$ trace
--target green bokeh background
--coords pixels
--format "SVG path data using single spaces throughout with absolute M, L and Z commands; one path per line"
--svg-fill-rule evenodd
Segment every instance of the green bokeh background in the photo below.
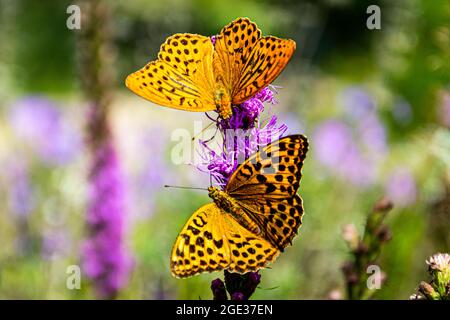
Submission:
M 160 45 L 171 33 L 186 32 L 213 35 L 236 17 L 245 16 L 256 22 L 262 32 L 297 41 L 297 50 L 291 62 L 275 84 L 282 87 L 276 98 L 280 103 L 272 110 L 281 117 L 291 117 L 298 126 L 293 128 L 311 137 L 316 127 L 325 121 L 348 117 L 339 105 L 339 96 L 348 87 L 360 87 L 372 96 L 386 132 L 389 149 L 372 186 L 365 188 L 352 185 L 347 179 L 323 168 L 314 155 L 314 142 L 305 164 L 301 190 L 306 212 L 301 234 L 270 269 L 262 271 L 262 283 L 254 295 L 254 299 L 326 299 L 332 291 L 344 291 L 344 282 L 340 267 L 350 255 L 341 234 L 342 226 L 351 222 L 362 232 L 366 216 L 376 201 L 385 196 L 385 186 L 393 169 L 403 167 L 411 171 L 418 189 L 415 201 L 405 206 L 395 206 L 386 220 L 394 236 L 381 253 L 380 267 L 387 276 L 387 282 L 373 297 L 380 299 L 407 299 L 421 280 L 427 280 L 425 258 L 437 252 L 449 251 L 450 214 L 448 204 L 443 213 L 436 209 L 438 203 L 449 203 L 450 165 L 450 134 L 439 114 L 445 92 L 449 95 L 450 59 L 450 5 L 446 0 L 355 1 L 236 0 L 220 1 L 194 0 L 120 0 L 108 2 L 113 10 L 116 86 L 111 116 L 111 123 L 131 191 L 141 168 L 159 157 L 165 164 L 164 181 L 147 192 L 154 198 L 153 206 L 145 202 L 129 204 L 126 243 L 135 260 L 129 284 L 119 294 L 120 299 L 211 299 L 210 282 L 222 274 L 206 274 L 183 280 L 173 278 L 169 271 L 169 257 L 171 246 L 180 228 L 193 211 L 209 200 L 205 192 L 190 190 L 164 189 L 162 184 L 181 184 L 205 188 L 209 182 L 208 176 L 187 165 L 176 165 L 171 162 L 171 150 L 177 143 L 171 139 L 171 132 L 181 128 L 193 132 L 193 120 L 208 122 L 203 114 L 184 114 L 155 106 L 135 96 L 125 88 L 123 81 L 127 75 L 156 57 Z M 85 236 L 86 179 L 89 156 L 85 147 L 70 165 L 53 167 L 43 164 L 14 133 L 8 122 L 8 115 L 17 100 L 24 96 L 36 95 L 48 97 L 61 108 L 67 119 L 82 133 L 86 109 L 77 73 L 76 30 L 66 29 L 66 9 L 73 1 L 0 0 L 0 161 L 8 158 L 19 149 L 30 165 L 30 179 L 36 192 L 35 206 L 26 223 L 26 231 L 18 225 L 8 206 L 9 181 L 0 177 L 0 299 L 88 299 L 96 297 L 90 283 L 84 276 L 81 290 L 66 289 L 66 266 L 80 263 L 80 247 Z M 42 257 L 42 240 L 45 234 L 54 229 L 64 232 L 69 239 L 68 249 L 49 258 Z M 381 30 L 366 29 L 366 7 L 377 3 L 381 8 Z M 407 102 L 409 109 L 408 121 L 398 121 L 393 112 L 398 101 Z M 26 251 L 20 251 L 16 244 L 25 231 L 30 245 Z M 135 212 L 148 212 L 144 217 L 134 218 Z M 145 145 L 140 140 L 152 131 Z M 140 148 L 145 148 L 147 157 L 141 157 Z

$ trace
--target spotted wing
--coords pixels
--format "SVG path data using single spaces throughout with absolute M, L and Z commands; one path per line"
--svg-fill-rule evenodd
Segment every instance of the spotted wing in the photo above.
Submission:
M 303 213 L 302 199 L 296 194 L 300 184 L 302 166 L 308 149 L 308 143 L 306 137 L 299 135 L 292 135 L 281 139 L 262 148 L 238 167 L 229 180 L 225 190 L 231 197 L 235 198 L 242 207 L 265 232 L 265 238 L 282 251 L 286 246 L 290 244 L 297 233 L 300 226 Z
M 173 247 L 171 257 L 171 269 L 173 276 L 182 278 L 192 276 L 199 273 L 216 271 L 226 269 L 232 272 L 243 273 L 254 271 L 264 267 L 278 256 L 279 250 L 268 241 L 257 236 L 246 229 L 230 216 L 219 209 L 214 202 L 202 207 L 194 213 L 184 226 L 177 238 Z
M 239 104 L 250 98 L 272 82 L 278 76 L 288 63 L 295 49 L 296 45 L 293 40 L 286 40 L 271 36 L 265 37 L 261 37 L 261 33 L 256 24 L 245 18 L 239 18 L 224 27 L 220 33 L 216 38 L 214 60 L 215 74 L 221 78 L 228 89 L 234 105 Z
M 199 35 L 191 34 L 175 34 L 167 39 L 165 43 L 161 46 L 158 56 L 158 60 L 150 62 L 141 69 L 129 75 L 126 80 L 126 86 L 132 91 L 138 95 L 150 101 L 163 106 L 189 111 L 207 111 L 216 109 L 214 101 L 214 78 L 212 66 L 213 52 L 213 47 L 210 38 Z

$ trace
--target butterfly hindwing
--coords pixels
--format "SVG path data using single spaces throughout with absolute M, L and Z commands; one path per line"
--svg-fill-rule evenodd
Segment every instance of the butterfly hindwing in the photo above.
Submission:
M 303 213 L 302 200 L 297 194 L 300 183 L 302 166 L 308 149 L 308 143 L 306 137 L 299 135 L 292 135 L 281 139 L 262 148 L 238 167 L 229 180 L 225 188 L 225 192 L 235 199 L 244 209 L 265 231 L 265 237 L 282 250 L 289 244 L 297 233 Z
M 268 241 L 254 235 L 221 209 L 214 203 L 210 203 L 197 210 L 187 222 L 178 236 L 173 247 L 171 257 L 171 271 L 175 277 L 188 277 L 199 273 L 216 271 L 226 269 L 232 272 L 243 273 L 257 270 L 264 267 L 275 259 L 280 251 Z
M 216 109 L 213 96 L 214 86 L 214 77 L 212 68 L 213 48 L 210 38 L 199 35 L 191 34 L 175 34 L 167 39 L 165 43 L 161 46 L 158 56 L 158 60 L 151 62 L 141 69 L 127 77 L 126 82 L 127 87 L 138 95 L 157 104 L 173 108 L 191 111 L 207 111 Z
M 304 212 L 300 196 L 296 195 L 282 200 L 278 199 L 262 198 L 246 199 L 240 203 L 249 216 L 259 222 L 259 225 L 265 226 L 265 238 L 278 247 L 280 251 L 283 251 L 285 247 L 291 244 L 293 239 L 297 234 L 302 222 L 302 217 Z

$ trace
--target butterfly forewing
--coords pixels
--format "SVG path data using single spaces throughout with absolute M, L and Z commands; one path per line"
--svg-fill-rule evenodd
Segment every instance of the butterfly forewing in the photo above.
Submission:
M 127 77 L 126 82 L 127 87 L 140 96 L 148 100 L 163 106 L 190 111 L 207 111 L 216 109 L 213 93 L 214 89 L 214 77 L 212 68 L 213 48 L 210 38 L 199 35 L 191 34 L 177 34 L 168 38 L 162 46 L 158 55 L 158 60 L 149 63 L 143 68 L 132 74 Z
M 234 86 L 233 97 L 233 103 L 238 104 L 242 103 L 249 98 L 253 96 L 265 87 L 274 81 L 284 69 L 290 60 L 296 48 L 296 43 L 292 40 L 281 39 L 273 36 L 267 36 L 259 39 L 255 45 L 243 68 L 238 83 Z
M 245 65 L 256 43 L 261 36 L 261 32 L 258 28 L 257 25 L 246 18 L 239 18 L 224 27 L 216 38 L 215 45 L 215 54 L 214 59 L 218 60 L 214 65 L 218 67 L 214 72 L 222 77 L 231 97 L 238 83 Z
M 253 96 L 273 81 L 281 72 L 285 67 L 291 58 L 296 46 L 294 41 L 282 39 L 270 36 L 261 38 L 261 33 L 256 24 L 245 18 L 239 18 L 223 28 L 220 34 L 216 37 L 215 50 L 215 59 L 219 59 L 220 63 L 214 63 L 219 69 L 214 71 L 221 75 L 229 90 L 232 101 L 235 105 L 242 103 Z
M 299 135 L 293 135 L 281 139 L 262 148 L 251 157 L 241 164 L 230 178 L 224 190 L 239 203 L 243 208 L 264 230 L 265 237 L 281 250 L 291 243 L 301 224 L 301 218 L 303 214 L 302 199 L 296 194 L 300 184 L 302 166 L 308 149 L 308 143 L 306 137 Z
M 232 272 L 243 273 L 257 270 L 264 267 L 276 258 L 279 253 L 278 249 L 265 239 L 258 237 L 242 226 L 214 203 L 210 203 L 202 207 L 194 213 L 185 225 L 176 240 L 172 250 L 171 259 L 171 271 L 175 277 L 188 277 L 200 273 L 226 269 Z

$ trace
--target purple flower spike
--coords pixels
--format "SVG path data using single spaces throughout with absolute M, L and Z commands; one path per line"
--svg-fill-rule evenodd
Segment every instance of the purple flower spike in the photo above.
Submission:
M 233 114 L 228 120 L 220 119 L 215 122 L 222 135 L 223 139 L 223 143 L 218 145 L 218 150 L 214 150 L 204 141 L 200 141 L 200 148 L 199 153 L 203 163 L 196 167 L 201 171 L 209 173 L 222 188 L 227 184 L 229 178 L 238 167 L 241 164 L 253 154 L 263 147 L 281 138 L 288 128 L 285 124 L 278 124 L 277 116 L 273 115 L 264 121 L 260 118 L 265 108 L 264 103 L 275 104 L 273 92 L 269 88 L 265 88 L 252 98 L 237 106 L 233 107 Z M 224 280 L 225 284 L 219 279 L 213 280 L 211 287 L 215 300 L 223 299 L 226 294 L 224 287 L 226 288 L 232 300 L 240 301 L 249 299 L 256 289 L 261 280 L 261 275 L 257 272 L 249 272 L 242 275 L 224 270 Z
M 90 235 L 83 248 L 83 268 L 89 278 L 93 279 L 95 288 L 99 297 L 105 299 L 115 298 L 119 290 L 127 283 L 132 261 L 123 244 L 124 232 L 124 214 L 125 210 L 124 187 L 122 179 L 122 173 L 117 158 L 115 150 L 111 142 L 107 142 L 95 151 L 90 180 L 90 198 L 87 216 L 87 222 L 90 231 Z
M 240 105 L 234 108 L 233 113 L 230 119 L 224 120 L 219 121 L 219 128 L 223 131 L 229 129 L 240 129 L 247 130 L 255 127 L 255 122 L 261 113 L 264 109 L 264 103 L 267 102 L 271 104 L 275 104 L 276 103 L 273 92 L 267 87 L 266 87 L 253 97 L 246 101 Z
M 230 119 L 217 121 L 217 126 L 222 133 L 224 138 L 223 145 L 218 147 L 223 150 L 217 152 L 211 149 L 204 141 L 200 141 L 200 148 L 199 153 L 203 163 L 197 166 L 200 171 L 209 173 L 220 186 L 224 187 L 231 175 L 237 168 L 241 164 L 261 147 L 266 145 L 280 138 L 287 131 L 287 126 L 283 124 L 277 125 L 277 117 L 273 115 L 268 121 L 264 123 L 260 120 L 261 114 L 264 110 L 264 102 L 275 103 L 273 92 L 268 88 L 264 88 L 263 90 L 250 99 L 240 105 L 233 108 L 233 114 Z

